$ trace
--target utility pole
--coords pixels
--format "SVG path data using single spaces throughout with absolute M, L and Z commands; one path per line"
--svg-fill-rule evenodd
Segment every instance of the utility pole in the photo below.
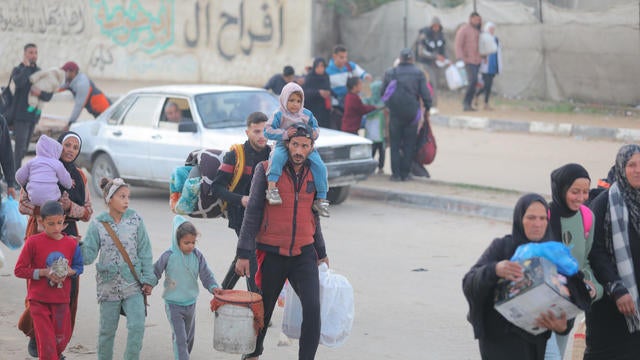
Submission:
M 404 41 L 404 48 L 408 48 L 408 4 L 409 0 L 405 0 L 404 3 L 404 16 L 403 21 Z

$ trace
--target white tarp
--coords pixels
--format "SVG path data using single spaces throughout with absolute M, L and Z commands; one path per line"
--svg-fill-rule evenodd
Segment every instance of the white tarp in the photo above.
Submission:
M 575 99 L 585 101 L 636 105 L 640 103 L 640 55 L 639 2 L 633 0 L 605 3 L 597 10 L 572 10 L 553 6 L 544 1 L 542 8 L 543 24 L 539 21 L 537 9 L 529 7 L 518 1 L 499 1 L 477 0 L 477 10 L 485 21 L 491 21 L 497 24 L 496 34 L 502 43 L 504 64 L 503 71 L 496 79 L 495 90 L 502 94 L 515 97 L 532 97 L 559 100 Z M 354 17 L 342 17 L 340 23 L 341 37 L 349 49 L 350 57 L 374 75 L 379 76 L 391 65 L 404 44 L 403 20 L 405 12 L 405 1 L 395 1 L 370 12 Z M 472 1 L 455 8 L 436 8 L 423 1 L 410 0 L 408 16 L 408 46 L 414 41 L 419 29 L 429 24 L 433 16 L 439 17 L 443 25 L 448 43 L 448 56 L 454 58 L 454 34 L 459 25 L 467 21 L 473 9 Z

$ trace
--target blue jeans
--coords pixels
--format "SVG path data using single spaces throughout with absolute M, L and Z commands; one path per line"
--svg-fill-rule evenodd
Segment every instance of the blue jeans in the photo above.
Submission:
M 326 199 L 328 190 L 328 180 L 327 169 L 318 152 L 315 148 L 309 155 L 308 158 L 311 163 L 310 169 L 313 176 L 316 189 L 316 197 L 319 199 Z M 283 168 L 289 156 L 288 151 L 285 147 L 283 142 L 278 142 L 272 152 L 268 171 L 267 172 L 267 178 L 269 182 L 277 182 L 282 173 Z
M 476 85 L 477 87 L 479 69 L 480 65 L 478 64 L 470 64 L 466 63 L 465 66 L 467 74 L 468 80 L 468 85 L 463 102 L 464 107 L 471 107 L 471 104 L 476 93 Z

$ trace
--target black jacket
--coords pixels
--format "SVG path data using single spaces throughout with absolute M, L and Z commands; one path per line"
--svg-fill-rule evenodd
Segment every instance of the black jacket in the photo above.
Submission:
M 609 208 L 608 190 L 605 190 L 593 200 L 590 206 L 594 214 L 594 242 L 589 256 L 589 260 L 597 280 L 605 287 L 606 293 L 599 301 L 592 303 L 590 311 L 586 313 L 587 327 L 586 337 L 587 347 L 585 354 L 585 359 L 640 359 L 640 331 L 630 335 L 623 315 L 618 311 L 615 300 L 628 293 L 624 286 L 614 286 L 620 279 L 615 262 L 607 249 L 607 242 L 611 241 L 610 235 L 606 234 L 605 227 L 605 218 Z M 628 234 L 630 241 L 630 247 L 633 260 L 636 283 L 640 285 L 640 236 L 636 231 L 634 226 L 628 226 Z
M 9 131 L 6 120 L 3 116 L 0 116 L 0 165 L 2 169 L 2 173 L 4 177 L 8 187 L 15 187 L 15 170 L 14 159 L 10 136 Z
M 533 335 L 517 327 L 508 321 L 494 309 L 494 292 L 498 279 L 495 270 L 496 265 L 499 261 L 510 259 L 519 244 L 510 235 L 501 238 L 495 239 L 485 251 L 476 263 L 463 278 L 463 290 L 470 307 L 468 318 L 473 327 L 475 337 L 480 340 L 480 347 L 484 352 L 483 359 L 544 359 L 544 351 L 550 331 L 537 335 Z M 497 358 L 496 354 L 503 354 Z M 568 327 L 568 332 L 572 328 Z
M 442 31 L 436 32 L 430 27 L 427 27 L 420 29 L 418 37 L 416 41 L 416 52 L 415 57 L 418 62 L 429 64 L 434 64 L 437 55 L 445 56 L 446 42 Z
M 15 92 L 12 106 L 14 106 L 14 121 L 31 121 L 36 122 L 40 119 L 40 114 L 35 112 L 28 112 L 27 110 L 29 106 L 28 102 L 28 98 L 31 87 L 31 83 L 29 77 L 36 72 L 40 70 L 40 68 L 36 66 L 26 66 L 22 63 L 13 69 L 12 74 L 15 85 Z M 42 91 L 38 98 L 44 101 L 50 101 L 54 93 Z
M 324 127 L 329 127 L 329 122 L 330 110 L 325 105 L 325 99 L 319 94 L 319 90 L 326 90 L 331 91 L 331 87 L 329 77 L 326 73 L 322 75 L 317 75 L 313 69 L 306 75 L 303 87 L 305 98 L 305 102 L 304 107 L 311 111 L 317 119 L 319 126 Z
M 227 189 L 232 180 L 233 176 L 233 172 L 224 171 L 222 167 L 217 173 L 212 183 L 214 195 L 227 202 L 227 209 L 229 222 L 228 226 L 233 229 L 238 233 L 242 224 L 244 213 L 244 208 L 241 202 L 242 196 L 249 195 L 253 175 L 256 165 L 263 161 L 268 160 L 271 149 L 267 146 L 264 150 L 257 152 L 250 144 L 247 140 L 243 145 L 245 157 L 245 170 L 238 184 L 232 192 Z M 232 150 L 226 153 L 223 159 L 223 164 L 231 165 L 231 169 L 235 167 L 236 159 L 236 152 Z
M 426 78 L 423 71 L 412 63 L 408 62 L 401 62 L 397 67 L 387 70 L 384 77 L 380 95 L 384 95 L 385 90 L 388 85 L 394 78 L 397 79 L 398 86 L 406 86 L 410 94 L 418 99 L 422 99 L 424 105 L 427 111 L 431 108 L 432 100 L 426 84 Z

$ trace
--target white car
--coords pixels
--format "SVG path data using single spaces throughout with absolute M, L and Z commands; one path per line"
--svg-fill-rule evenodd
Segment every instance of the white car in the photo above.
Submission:
M 71 130 L 77 132 L 83 140 L 81 152 L 76 162 L 91 171 L 92 187 L 97 190 L 101 177 L 121 177 L 135 185 L 168 187 L 171 173 L 178 166 L 184 165 L 187 155 L 193 150 L 203 148 L 227 151 L 234 143 L 245 143 L 246 117 L 252 112 L 260 111 L 270 116 L 278 107 L 278 98 L 263 89 L 238 86 L 208 85 L 173 85 L 137 89 L 130 92 L 118 100 L 95 120 L 83 121 L 73 124 Z M 372 158 L 370 140 L 343 132 L 322 128 L 316 146 L 327 167 L 330 189 L 328 198 L 334 205 L 344 201 L 348 195 L 350 185 L 367 178 L 375 170 L 377 163 Z M 168 102 L 175 102 L 182 112 L 183 119 L 179 123 L 166 120 L 163 109 Z

